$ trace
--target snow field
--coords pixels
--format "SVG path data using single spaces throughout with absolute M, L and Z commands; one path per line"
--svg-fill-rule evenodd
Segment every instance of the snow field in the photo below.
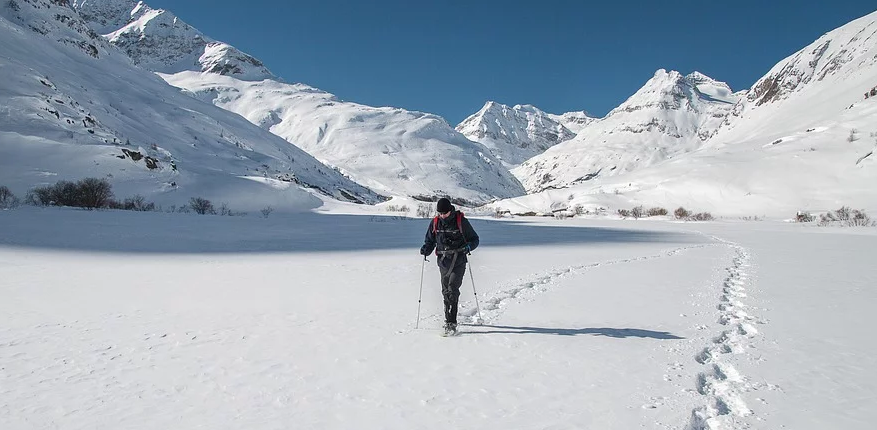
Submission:
M 0 213 L 0 382 L 0 427 L 6 429 L 57 428 L 351 428 L 621 428 L 825 428 L 840 422 L 847 428 L 868 428 L 875 345 L 860 322 L 869 312 L 876 272 L 863 250 L 872 249 L 877 235 L 870 230 L 820 229 L 764 222 L 695 224 L 577 220 L 473 220 L 483 243 L 471 259 L 485 325 L 464 324 L 475 313 L 471 279 L 467 274 L 461 300 L 461 337 L 439 337 L 441 302 L 434 256 L 424 268 L 417 252 L 429 221 L 370 216 L 299 214 L 262 218 L 24 208 Z M 421 329 L 414 330 L 421 267 L 424 275 Z

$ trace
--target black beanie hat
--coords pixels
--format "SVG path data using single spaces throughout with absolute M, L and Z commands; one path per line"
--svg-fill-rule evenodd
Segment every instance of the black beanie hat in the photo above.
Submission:
M 444 213 L 449 212 L 453 210 L 453 206 L 452 206 L 450 201 L 446 198 L 442 198 L 438 200 L 436 207 L 437 212 L 442 213 Z

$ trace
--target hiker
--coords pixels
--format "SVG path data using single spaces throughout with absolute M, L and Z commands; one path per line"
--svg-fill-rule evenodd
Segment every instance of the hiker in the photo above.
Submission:
M 458 304 L 460 289 L 466 269 L 467 257 L 479 244 L 479 237 L 463 214 L 456 209 L 447 198 L 442 198 L 437 202 L 436 209 L 439 214 L 431 222 L 426 233 L 424 244 L 420 249 L 420 253 L 424 258 L 435 250 L 440 273 L 444 305 L 445 321 L 444 331 L 446 335 L 456 334 Z

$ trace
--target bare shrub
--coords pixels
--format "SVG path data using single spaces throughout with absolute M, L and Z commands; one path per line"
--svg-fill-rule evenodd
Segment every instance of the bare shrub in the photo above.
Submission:
M 126 198 L 123 202 L 119 203 L 119 207 L 117 209 L 132 211 L 155 211 L 156 207 L 154 203 L 150 202 L 146 202 L 144 197 L 140 195 L 136 195 L 130 198 Z
M 833 226 L 831 225 L 854 227 L 873 226 L 877 225 L 877 222 L 872 221 L 864 210 L 853 210 L 850 208 L 844 206 L 837 210 L 820 215 L 820 220 L 818 225 L 823 226 Z
M 857 137 L 858 131 L 856 128 L 850 130 L 850 133 L 846 141 L 851 143 L 857 140 L 858 140 L 858 135 Z
M 625 218 L 631 217 L 631 211 L 626 209 L 618 209 L 617 214 Z
M 676 219 L 686 219 L 690 217 L 691 216 L 691 212 L 690 212 L 683 207 L 679 207 L 674 211 L 674 215 Z
M 79 181 L 76 186 L 78 189 L 78 206 L 89 209 L 102 208 L 106 207 L 113 196 L 112 187 L 110 183 L 105 179 L 91 178 L 86 178 Z
M 645 217 L 646 213 L 644 207 L 640 205 L 633 208 L 630 212 L 631 216 L 637 219 Z
M 664 208 L 658 207 L 653 207 L 648 210 L 647 214 L 649 217 L 658 216 L 664 216 L 668 215 L 668 211 Z
M 227 204 L 227 203 L 223 202 L 220 206 L 219 213 L 222 216 L 234 216 L 234 214 L 230 209 Z
M 800 211 L 796 213 L 796 219 L 795 217 L 796 222 L 801 223 L 811 222 L 815 221 L 815 216 L 808 212 Z
M 580 216 L 584 215 L 588 212 L 585 210 L 583 205 L 579 204 L 580 205 L 576 205 L 573 207 L 573 211 L 576 216 Z
M 217 213 L 213 205 L 209 200 L 199 197 L 194 197 L 190 199 L 189 206 L 191 210 L 200 215 L 210 214 L 213 215 Z
M 90 209 L 109 207 L 113 195 L 111 185 L 106 179 L 90 178 L 85 178 L 76 183 L 69 181 L 62 180 L 53 185 L 32 189 L 27 200 L 37 205 L 47 206 L 51 205 L 57 206 L 80 207 Z
M 266 206 L 260 210 L 260 212 L 263 218 L 268 218 L 271 213 L 272 213 L 274 209 L 270 206 Z
M 406 213 L 410 212 L 410 210 L 408 206 L 404 205 L 400 206 L 394 205 L 389 205 L 385 207 L 388 212 L 399 212 Z
M 28 198 L 33 201 L 35 205 L 44 206 L 49 206 L 53 205 L 60 206 L 71 206 L 76 199 L 75 184 L 69 181 L 58 181 L 56 184 L 47 186 L 34 188 Z
M 0 209 L 10 209 L 19 206 L 20 201 L 11 191 L 8 187 L 4 186 L 0 186 Z
M 710 213 L 706 212 L 700 212 L 702 213 L 697 213 L 689 216 L 687 220 L 696 221 L 710 221 L 714 219 L 714 218 Z
M 429 218 L 431 217 L 433 212 L 432 207 L 432 205 L 423 203 L 418 205 L 416 213 L 417 217 L 422 218 Z

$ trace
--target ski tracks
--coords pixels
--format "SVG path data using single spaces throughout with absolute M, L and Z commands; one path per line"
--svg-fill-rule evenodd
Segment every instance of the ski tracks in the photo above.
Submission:
M 719 314 L 718 322 L 723 329 L 711 342 L 695 356 L 695 360 L 706 368 L 696 376 L 696 391 L 705 398 L 707 404 L 695 408 L 692 412 L 689 428 L 693 430 L 712 430 L 726 428 L 725 424 L 730 424 L 733 429 L 736 418 L 752 415 L 751 411 L 741 396 L 742 393 L 755 388 L 729 361 L 729 356 L 748 354 L 752 348 L 751 341 L 758 333 L 754 325 L 764 323 L 749 312 L 752 308 L 745 304 L 747 297 L 747 289 L 750 285 L 751 254 L 744 248 L 734 243 L 715 237 L 711 238 L 730 247 L 734 252 L 732 264 L 726 268 L 728 275 L 722 282 L 721 294 L 716 308 Z

